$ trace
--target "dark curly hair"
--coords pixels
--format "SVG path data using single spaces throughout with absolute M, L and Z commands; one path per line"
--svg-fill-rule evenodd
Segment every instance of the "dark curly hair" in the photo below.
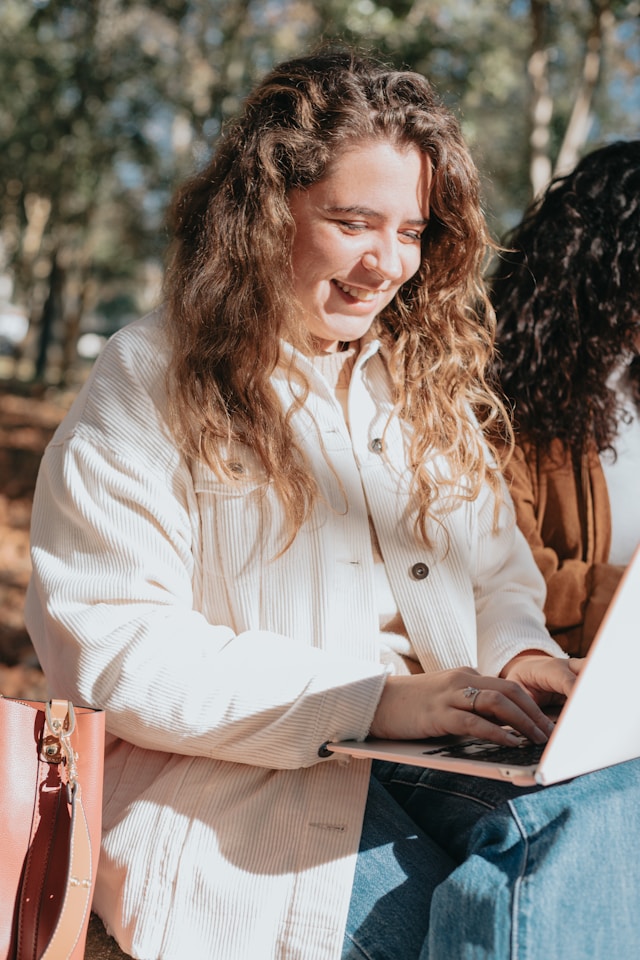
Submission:
M 506 250 L 491 278 L 492 299 L 497 315 L 498 370 L 502 388 L 514 411 L 515 427 L 519 435 L 547 453 L 555 437 L 577 456 L 589 445 L 594 443 L 599 452 L 613 447 L 621 414 L 615 391 L 607 385 L 607 378 L 625 355 L 636 354 L 630 368 L 635 401 L 640 405 L 640 363 L 637 355 L 640 332 L 640 140 L 610 144 L 585 156 L 570 174 L 555 178 L 540 199 L 532 204 L 521 223 L 504 240 Z

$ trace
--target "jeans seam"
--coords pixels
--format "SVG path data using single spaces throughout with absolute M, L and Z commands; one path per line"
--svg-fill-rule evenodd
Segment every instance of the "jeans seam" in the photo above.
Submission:
M 480 798 L 455 790 L 418 782 L 406 781 L 400 778 L 393 778 L 388 782 L 398 784 L 415 789 L 425 789 L 445 795 L 460 798 L 466 801 L 471 802 L 484 807 L 488 810 L 494 811 L 498 806 L 488 802 Z
M 345 938 L 350 942 L 351 946 L 357 950 L 359 955 L 367 960 L 374 960 L 369 952 L 364 950 L 362 946 L 354 938 L 352 934 L 346 933 Z M 351 947 L 350 950 L 351 953 Z
M 519 925 L 518 921 L 519 909 L 519 899 L 528 861 L 529 853 L 529 839 L 521 820 L 511 800 L 507 802 L 524 844 L 523 857 L 519 874 L 516 878 L 514 884 L 511 909 L 512 911 L 512 922 L 510 956 L 511 960 L 518 960 L 519 951 L 518 946 L 518 941 Z

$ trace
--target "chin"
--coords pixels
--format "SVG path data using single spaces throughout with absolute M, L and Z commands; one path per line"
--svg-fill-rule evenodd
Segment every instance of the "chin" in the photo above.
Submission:
M 367 333 L 376 318 L 376 315 L 360 318 L 357 323 L 351 318 L 350 322 L 343 325 L 338 328 L 334 326 L 325 328 L 327 332 L 323 335 L 323 339 L 330 339 L 346 342 L 358 340 Z

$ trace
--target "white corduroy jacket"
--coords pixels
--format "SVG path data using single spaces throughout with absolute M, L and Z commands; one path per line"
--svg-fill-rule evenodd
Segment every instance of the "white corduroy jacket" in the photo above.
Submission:
M 469 664 L 494 675 L 518 651 L 532 647 L 560 653 L 543 626 L 543 583 L 506 502 L 497 534 L 492 532 L 493 502 L 490 492 L 450 512 L 429 551 L 413 537 L 401 425 L 395 419 L 384 432 L 391 407 L 390 387 L 378 343 L 370 341 L 357 360 L 349 392 L 350 436 L 338 403 L 325 381 L 302 356 L 297 358 L 313 384 L 306 408 L 293 418 L 297 438 L 315 472 L 322 495 L 310 521 L 280 556 L 282 510 L 246 448 L 230 452 L 238 484 L 226 487 L 208 468 L 182 459 L 165 421 L 168 348 L 158 312 L 113 336 L 44 455 L 35 498 L 32 531 L 33 574 L 25 607 L 28 629 L 54 694 L 106 708 L 109 734 L 106 754 L 103 846 L 94 906 L 125 951 L 142 960 L 337 960 L 340 956 L 369 776 L 368 762 L 318 758 L 318 749 L 327 740 L 366 737 L 385 680 L 381 663 L 368 512 L 374 523 L 390 581 L 416 655 L 426 670 Z M 285 372 L 273 376 L 285 407 L 292 398 Z

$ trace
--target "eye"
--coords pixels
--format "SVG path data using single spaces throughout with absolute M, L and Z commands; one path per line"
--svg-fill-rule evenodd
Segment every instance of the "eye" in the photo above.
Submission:
M 340 226 L 348 232 L 352 232 L 354 233 L 363 231 L 367 228 L 367 224 L 364 222 L 346 221 L 340 220 L 338 222 Z
M 411 242 L 420 243 L 422 239 L 424 232 L 425 227 L 420 229 L 412 229 L 401 231 L 401 235 L 406 238 Z

